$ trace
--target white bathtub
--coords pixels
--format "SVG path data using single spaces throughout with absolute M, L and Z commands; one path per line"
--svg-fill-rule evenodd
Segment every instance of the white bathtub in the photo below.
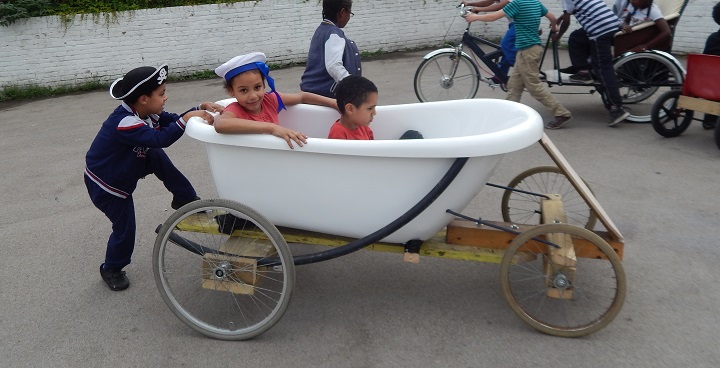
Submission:
M 330 108 L 308 105 L 291 106 L 280 114 L 280 125 L 306 133 L 310 137 L 306 145 L 290 150 L 285 141 L 270 135 L 241 135 L 219 134 L 201 119 L 193 118 L 188 122 L 186 134 L 205 143 L 212 174 L 220 197 L 237 201 L 253 207 L 277 225 L 357 238 L 366 236 L 388 225 L 420 201 L 439 181 L 458 157 L 470 157 L 461 172 L 440 197 L 415 219 L 382 241 L 400 244 L 413 239 L 424 240 L 433 236 L 453 219 L 445 210 L 462 211 L 486 183 L 503 154 L 522 149 L 538 141 L 543 133 L 543 122 L 536 111 L 522 104 L 496 99 L 463 100 L 386 106 L 379 106 L 374 120 L 371 124 L 376 141 L 325 140 L 332 124 L 340 115 Z M 423 133 L 424 140 L 397 140 L 409 128 Z

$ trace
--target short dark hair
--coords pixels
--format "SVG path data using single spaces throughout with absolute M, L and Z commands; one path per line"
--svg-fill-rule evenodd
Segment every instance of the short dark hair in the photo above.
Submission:
M 366 78 L 361 76 L 356 76 L 350 75 L 341 80 L 338 84 L 335 91 L 337 104 L 339 110 L 343 115 L 345 112 L 345 104 L 350 103 L 356 107 L 360 107 L 367 99 L 370 93 L 378 93 L 378 89 L 373 82 Z
M 349 11 L 352 7 L 352 0 L 323 0 L 323 8 L 322 13 L 323 19 L 327 19 L 331 21 L 336 22 L 337 14 L 344 8 Z
M 154 91 L 166 83 L 162 82 L 161 84 L 153 83 L 146 83 L 140 86 L 123 100 L 127 105 L 134 105 L 138 101 L 140 97 L 144 95 L 150 97 Z
M 720 25 L 720 2 L 718 2 L 713 8 L 712 13 L 712 17 L 715 22 L 719 25 Z

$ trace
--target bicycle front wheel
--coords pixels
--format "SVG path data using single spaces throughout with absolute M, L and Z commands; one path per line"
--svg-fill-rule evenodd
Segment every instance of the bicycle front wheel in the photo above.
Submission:
M 463 54 L 459 55 L 451 51 L 445 51 L 423 60 L 416 72 L 414 80 L 414 87 L 416 95 L 421 102 L 439 101 L 461 99 L 471 99 L 475 97 L 479 87 L 480 73 L 478 67 L 468 56 Z

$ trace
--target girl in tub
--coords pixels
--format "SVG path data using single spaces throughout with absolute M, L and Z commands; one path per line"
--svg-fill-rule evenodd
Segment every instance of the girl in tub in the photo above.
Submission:
M 215 130 L 219 133 L 238 133 L 242 134 L 259 133 L 271 134 L 285 140 L 291 149 L 294 149 L 293 142 L 302 147 L 306 143 L 307 135 L 279 126 L 278 113 L 287 106 L 303 103 L 327 106 L 337 110 L 336 100 L 307 92 L 284 94 L 279 93 L 275 90 L 274 81 L 269 75 L 269 67 L 265 64 L 266 56 L 260 52 L 255 52 L 244 55 L 237 56 L 215 69 L 216 74 L 225 80 L 225 86 L 228 94 L 237 100 L 226 107 L 214 124 Z M 265 93 L 265 79 L 270 87 L 270 92 Z

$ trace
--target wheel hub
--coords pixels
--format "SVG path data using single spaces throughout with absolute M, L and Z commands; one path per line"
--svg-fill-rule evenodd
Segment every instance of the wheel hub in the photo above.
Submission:
M 214 268 L 213 269 L 213 276 L 218 280 L 223 280 L 227 278 L 231 271 L 230 270 L 231 265 L 227 262 L 221 262 Z
M 440 83 L 441 87 L 445 89 L 449 89 L 453 87 L 454 82 L 453 79 L 450 78 L 446 76 L 444 76 L 440 81 Z
M 559 273 L 554 276 L 553 281 L 553 287 L 557 289 L 564 290 L 570 287 L 570 282 L 567 277 L 567 276 L 561 273 Z

